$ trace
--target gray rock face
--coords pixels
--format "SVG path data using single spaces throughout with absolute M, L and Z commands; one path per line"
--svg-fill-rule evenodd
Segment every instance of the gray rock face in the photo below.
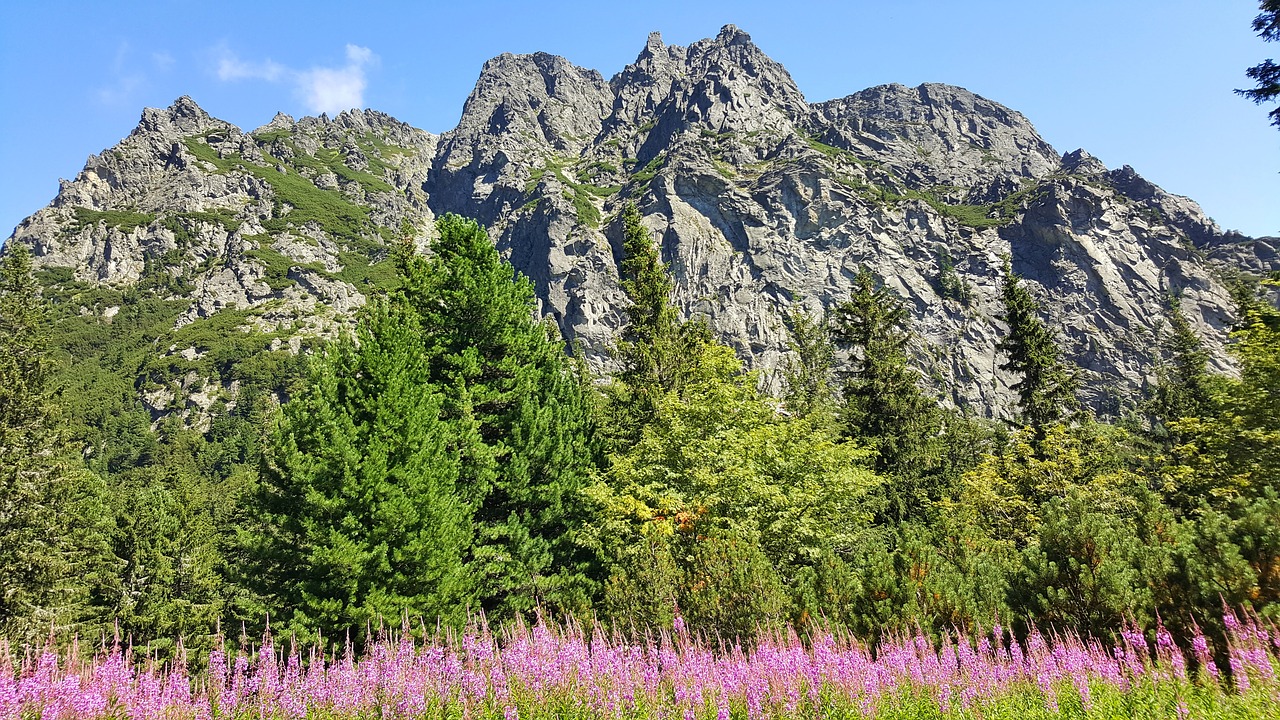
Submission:
M 273 326 L 307 316 L 318 329 L 346 320 L 365 301 L 361 289 L 351 284 L 347 266 L 377 262 L 379 253 L 351 253 L 361 239 L 349 231 L 335 238 L 329 215 L 368 220 L 355 234 L 396 227 L 403 221 L 424 225 L 430 218 L 422 188 L 437 138 L 375 111 L 345 112 L 333 119 L 305 118 L 297 123 L 283 113 L 250 135 L 208 115 L 186 96 L 165 110 L 147 109 L 132 134 L 112 149 L 91 157 L 74 181 L 64 181 L 53 203 L 20 223 L 12 239 L 32 246 L 39 267 L 73 269 L 75 278 L 117 287 L 137 283 L 149 272 L 186 279 L 195 289 L 181 296 L 192 304 L 179 320 L 182 325 L 227 309 L 262 309 L 258 320 Z M 311 219 L 296 224 L 287 220 L 292 212 Z
M 911 89 L 897 84 L 871 88 L 847 97 L 813 106 L 810 122 L 822 141 L 851 151 L 860 157 L 884 164 L 913 188 L 939 188 L 948 199 L 974 203 L 993 202 L 1018 189 L 1020 181 L 1041 178 L 1062 169 L 1062 159 L 1039 135 L 1024 116 L 961 88 L 928 83 Z
M 131 137 L 89 162 L 50 205 L 19 225 L 12 240 L 33 246 L 39 265 L 70 267 L 81 280 L 127 286 L 160 267 L 191 278 L 189 323 L 228 307 L 261 308 L 256 321 L 277 326 L 304 317 L 305 332 L 328 332 L 362 302 L 376 264 L 406 222 L 425 243 L 431 219 L 447 211 L 474 217 L 489 229 L 499 248 L 536 286 L 543 309 L 600 372 L 609 370 L 609 348 L 625 317 L 618 279 L 622 232 L 615 215 L 625 201 L 637 202 L 676 279 L 678 304 L 686 315 L 699 315 L 769 382 L 788 351 L 784 317 L 796 307 L 817 314 L 846 298 L 857 268 L 867 267 L 908 302 L 920 340 L 914 354 L 929 383 L 950 401 L 990 415 L 1008 414 L 1013 399 L 997 353 L 1000 270 L 1006 255 L 1037 296 L 1071 357 L 1086 370 L 1085 400 L 1104 412 L 1116 412 L 1148 382 L 1166 296 L 1177 292 L 1220 369 L 1231 370 L 1223 345 L 1233 316 L 1221 269 L 1232 265 L 1260 275 L 1280 269 L 1275 242 L 1222 234 L 1193 201 L 1166 193 L 1127 167 L 1111 171 L 1082 149 L 1060 156 L 1019 113 L 958 87 L 886 85 L 815 105 L 807 102 L 787 72 L 731 25 L 716 37 L 684 47 L 666 45 L 653 33 L 635 62 L 610 79 L 549 54 L 501 55 L 485 64 L 456 128 L 438 138 L 371 110 L 297 121 L 283 114 L 249 135 L 210 117 L 185 97 L 166 110 L 147 110 Z

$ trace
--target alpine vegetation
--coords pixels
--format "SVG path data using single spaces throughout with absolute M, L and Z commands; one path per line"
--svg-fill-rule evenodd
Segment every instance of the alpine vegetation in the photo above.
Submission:
M 92 718 L 295 718 L 474 719 L 567 718 L 723 720 L 777 718 L 1102 718 L 1273 717 L 1280 709 L 1280 632 L 1252 617 L 1243 624 L 1230 615 L 1228 665 L 1219 669 L 1198 633 L 1191 638 L 1194 653 L 1188 658 L 1161 626 L 1152 644 L 1135 628 L 1119 629 L 1123 642 L 1110 649 L 1072 633 L 1043 634 L 1035 628 L 1022 642 L 998 627 L 983 636 L 945 635 L 937 642 L 922 634 L 891 636 L 873 647 L 822 630 L 803 643 L 794 633 L 769 634 L 749 649 L 675 630 L 629 641 L 598 626 L 517 623 L 496 634 L 483 624 L 470 624 L 462 633 L 415 635 L 407 623 L 397 632 L 386 630 L 358 656 L 349 642 L 341 652 L 283 646 L 267 633 L 256 648 L 211 651 L 207 673 L 189 677 L 181 664 L 149 662 L 144 649 L 111 645 L 90 656 L 58 656 L 51 647 L 15 661 L 8 647 L 0 645 L 0 717 L 54 720 Z
M 0 718 L 595 718 L 1094 717 L 1277 716 L 1280 592 L 1280 264 L 1273 239 L 1225 234 L 1192 203 L 1079 151 L 1058 154 L 1019 113 L 957 87 L 888 85 L 813 104 L 745 32 L 728 25 L 715 37 L 680 48 L 653 34 L 636 60 L 610 79 L 547 54 L 503 55 L 486 63 L 456 129 L 435 136 L 372 110 L 296 120 L 283 114 L 250 133 L 211 117 L 189 98 L 145 112 L 134 134 L 97 156 L 6 241 L 0 261 L 0 643 Z

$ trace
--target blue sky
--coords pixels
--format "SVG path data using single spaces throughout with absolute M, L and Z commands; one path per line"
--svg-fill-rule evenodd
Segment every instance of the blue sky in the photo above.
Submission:
M 673 45 L 713 36 L 727 22 L 746 30 L 766 53 L 785 65 L 810 101 L 827 100 L 883 83 L 945 82 L 962 86 L 1023 113 L 1060 153 L 1083 147 L 1111 167 L 1128 165 L 1169 191 L 1194 197 L 1221 226 L 1251 235 L 1280 235 L 1280 131 L 1267 124 L 1266 110 L 1230 92 L 1248 84 L 1244 68 L 1280 54 L 1280 44 L 1264 44 L 1248 27 L 1259 8 L 1256 0 L 1083 0 L 1049 3 L 1007 0 L 835 2 L 517 2 L 306 2 L 36 2 L 13 0 L 0 9 L 0 237 L 55 196 L 59 177 L 74 178 L 88 155 L 112 146 L 133 129 L 144 106 L 165 106 L 188 94 L 210 113 L 249 130 L 269 121 L 278 109 L 298 117 L 352 105 L 375 108 L 433 133 L 451 130 L 485 60 L 503 52 L 551 52 L 609 77 L 635 58 L 654 29 Z

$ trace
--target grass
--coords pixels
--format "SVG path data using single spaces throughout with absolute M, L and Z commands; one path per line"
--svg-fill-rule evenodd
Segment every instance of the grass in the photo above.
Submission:
M 804 138 L 809 147 L 821 153 L 831 160 L 844 160 L 855 163 L 860 164 L 864 162 L 853 153 L 848 150 L 823 143 L 816 137 L 804 134 Z
M 591 228 L 598 228 L 601 220 L 600 212 L 590 197 L 585 191 L 575 187 L 572 193 L 565 193 L 566 199 L 572 200 L 580 225 Z
M 596 206 L 594 198 L 609 198 L 622 190 L 622 186 L 615 185 L 605 186 L 596 185 L 585 181 L 595 171 L 617 172 L 617 168 L 609 163 L 595 162 L 577 171 L 574 176 L 583 182 L 570 179 L 564 171 L 568 163 L 553 156 L 546 156 L 543 167 L 533 169 L 525 186 L 525 195 L 533 194 L 542 180 L 549 171 L 566 190 L 561 195 L 573 204 L 580 225 L 594 229 L 599 227 L 602 218 L 600 211 Z M 532 199 L 520 208 L 522 210 L 534 203 L 538 199 Z
M 228 233 L 234 232 L 241 226 L 243 221 L 237 219 L 232 211 L 220 208 L 212 211 L 175 213 L 164 218 L 162 222 L 163 226 L 172 232 L 179 248 L 186 248 L 195 240 L 194 231 L 197 226 L 203 224 L 219 226 Z
M 937 213 L 964 226 L 978 228 L 998 227 L 1010 223 L 1026 203 L 1033 201 L 1045 193 L 1044 186 L 1029 181 L 1023 188 L 994 203 L 980 205 L 968 204 L 950 204 L 944 202 L 931 192 L 908 189 L 901 194 L 879 185 L 865 185 L 860 188 L 873 201 L 895 204 L 907 200 L 918 200 L 926 203 Z M 946 189 L 956 189 L 947 185 Z
M 1007 224 L 1011 218 L 989 216 L 992 206 L 986 205 L 957 204 L 953 205 L 940 202 L 935 199 L 929 200 L 925 201 L 944 217 L 948 217 L 965 226 L 977 228 L 994 227 Z
M 369 192 L 395 193 L 396 189 L 384 180 L 368 172 L 354 169 L 347 165 L 343 156 L 339 151 L 327 148 L 320 148 L 315 155 L 307 155 L 293 146 L 295 154 L 291 162 L 297 167 L 306 167 L 318 173 L 330 172 L 346 181 L 356 183 Z M 370 160 L 370 167 L 374 167 L 374 163 Z
M 712 162 L 718 174 L 719 174 L 726 179 L 733 179 L 736 175 L 736 170 L 733 165 L 728 162 L 719 159 L 713 158 Z
M 406 156 L 414 154 L 412 149 L 388 143 L 370 131 L 365 133 L 361 139 L 356 143 L 364 149 L 366 146 L 372 149 L 378 154 L 385 158 L 390 155 L 399 155 Z
M 1031 181 L 1022 188 L 994 203 L 986 204 L 950 204 L 939 199 L 933 192 L 907 189 L 900 193 L 884 186 L 837 174 L 833 179 L 848 188 L 862 193 L 864 197 L 873 202 L 893 205 L 908 200 L 922 201 L 940 215 L 966 227 L 979 228 L 999 227 L 1010 223 L 1026 203 L 1033 201 L 1045 192 L 1044 187 Z M 954 186 L 938 186 L 938 190 L 945 192 L 959 190 Z
M 667 158 L 665 153 L 661 153 L 650 161 L 640 170 L 635 172 L 631 177 L 632 182 L 643 185 L 651 182 L 656 175 L 662 168 L 665 164 Z
M 252 136 L 259 145 L 270 144 L 282 140 L 288 140 L 292 138 L 293 132 L 287 129 L 277 129 L 253 134 Z
M 371 261 L 369 257 L 359 252 L 341 252 L 338 259 L 343 268 L 335 277 L 362 290 L 369 288 L 384 290 L 390 290 L 400 286 L 400 277 L 395 262 L 389 259 Z

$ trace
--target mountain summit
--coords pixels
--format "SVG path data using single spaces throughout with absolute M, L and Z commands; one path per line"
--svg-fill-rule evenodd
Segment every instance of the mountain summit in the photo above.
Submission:
M 616 215 L 624 202 L 636 201 L 672 269 L 682 312 L 703 317 L 754 368 L 776 369 L 788 351 L 785 317 L 795 309 L 817 314 L 845 298 L 856 270 L 866 267 L 908 301 L 921 342 L 914 357 L 928 379 L 955 402 L 995 416 L 1011 408 L 1010 381 L 997 356 L 1000 269 L 1006 256 L 1033 290 L 1073 360 L 1086 370 L 1086 399 L 1100 410 L 1119 410 L 1148 382 L 1167 297 L 1177 294 L 1220 369 L 1230 365 L 1222 349 L 1234 310 L 1214 255 L 1264 271 L 1280 269 L 1271 243 L 1224 235 L 1193 201 L 1164 192 L 1127 167 L 1111 171 L 1082 149 L 1063 155 L 1043 140 L 1023 115 L 958 87 L 884 85 L 825 102 L 808 103 L 786 70 L 755 46 L 748 34 L 729 24 L 717 36 L 685 47 L 667 45 L 653 32 L 634 62 L 610 79 L 549 54 L 502 55 L 485 63 L 456 128 L 438 137 L 371 110 L 295 120 L 284 114 L 251 133 L 211 117 L 185 96 L 165 110 L 147 109 L 133 134 L 88 162 L 49 205 L 22 222 L 9 240 L 30 246 L 46 281 L 105 323 L 116 310 L 73 298 L 77 287 L 145 288 L 178 306 L 174 327 L 213 322 L 233 311 L 241 327 L 265 327 L 295 347 L 307 336 L 330 333 L 389 278 L 388 249 L 406 231 L 427 245 L 431 220 L 446 211 L 477 218 L 516 267 L 534 281 L 544 311 L 597 369 L 610 365 L 609 349 L 624 318 L 618 278 L 622 232 Z M 178 379 L 149 398 L 158 413 L 172 409 L 188 385 Z M 170 353 L 199 353 L 176 342 Z

